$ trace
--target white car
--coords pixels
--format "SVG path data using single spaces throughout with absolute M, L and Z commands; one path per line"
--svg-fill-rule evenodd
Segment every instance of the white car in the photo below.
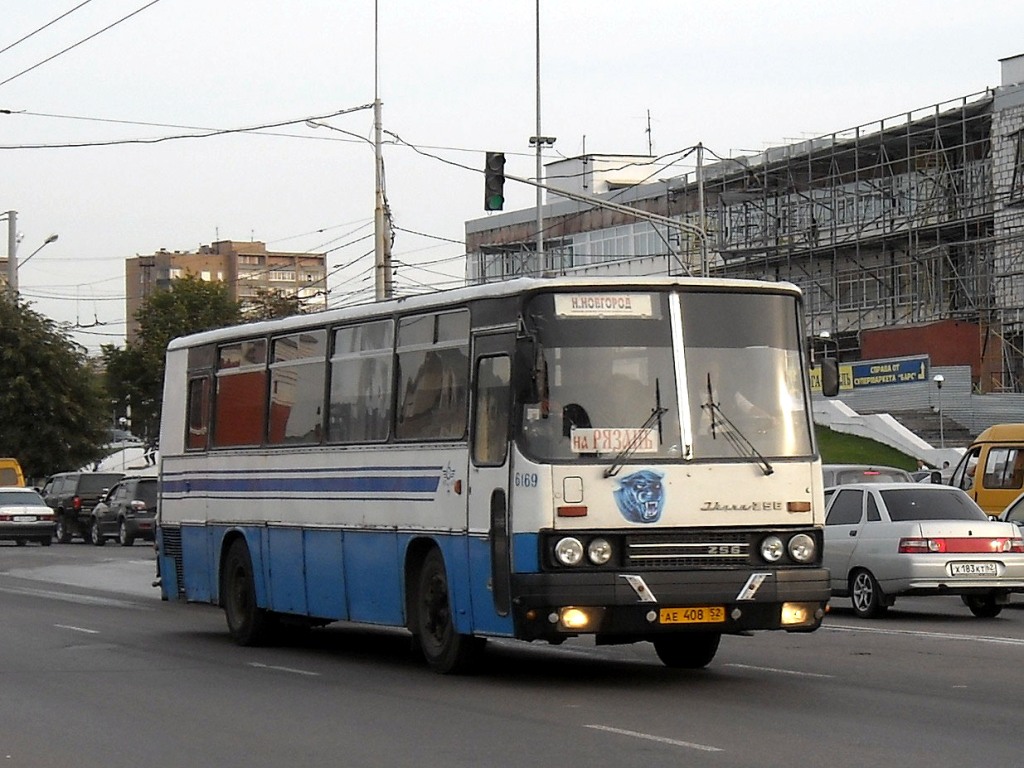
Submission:
M 822 565 L 830 570 L 832 595 L 850 596 L 855 614 L 864 618 L 881 616 L 899 595 L 959 595 L 975 616 L 989 618 L 997 616 L 1013 592 L 1024 592 L 1024 538 L 1016 524 L 991 520 L 963 490 L 949 486 L 914 483 L 859 483 L 828 488 Z
M 0 491 L 0 540 L 13 540 L 20 546 L 29 541 L 37 541 L 44 546 L 50 546 L 53 537 L 55 520 L 54 513 L 35 489 L 16 487 L 2 487 Z

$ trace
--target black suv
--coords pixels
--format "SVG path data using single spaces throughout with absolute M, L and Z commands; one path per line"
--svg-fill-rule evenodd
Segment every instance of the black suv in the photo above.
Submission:
M 116 483 L 92 511 L 92 521 L 89 531 L 89 539 L 95 545 L 102 546 L 109 537 L 116 537 L 122 546 L 131 546 L 137 537 L 152 542 L 155 537 L 155 522 L 158 480 L 155 476 L 127 476 Z
M 76 534 L 88 541 L 92 509 L 112 486 L 123 477 L 124 473 L 98 472 L 78 472 L 61 473 L 53 475 L 46 480 L 41 492 L 47 505 L 55 510 L 55 537 L 59 543 L 69 543 Z

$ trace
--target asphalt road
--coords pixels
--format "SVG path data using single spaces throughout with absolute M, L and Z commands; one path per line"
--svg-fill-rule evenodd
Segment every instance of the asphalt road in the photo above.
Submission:
M 504 641 L 490 643 L 484 667 L 473 677 L 438 677 L 416 659 L 404 632 L 338 624 L 275 648 L 239 648 L 230 642 L 219 609 L 163 603 L 152 586 L 153 558 L 150 546 L 96 548 L 81 544 L 18 548 L 0 543 L 0 767 L 34 766 L 218 766 L 475 766 L 793 766 L 1010 766 L 1021 764 L 1020 702 L 1024 697 L 1024 598 L 992 620 L 976 620 L 956 598 L 901 599 L 884 620 L 858 621 L 840 599 L 821 630 L 811 634 L 762 633 L 752 637 L 726 637 L 713 664 L 700 672 L 665 670 L 648 645 L 597 648 L 588 641 L 571 641 L 560 647 Z

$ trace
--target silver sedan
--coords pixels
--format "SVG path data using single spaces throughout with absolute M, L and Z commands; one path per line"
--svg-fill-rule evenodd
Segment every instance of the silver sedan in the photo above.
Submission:
M 0 491 L 0 540 L 13 540 L 20 546 L 29 541 L 36 541 L 45 546 L 51 545 L 55 522 L 53 510 L 47 506 L 41 496 L 33 488 L 11 487 L 2 487 Z
M 855 614 L 865 618 L 881 616 L 899 595 L 959 595 L 974 615 L 989 618 L 997 616 L 1013 592 L 1024 592 L 1024 540 L 1018 527 L 1012 523 L 992 521 L 963 490 L 949 486 L 908 483 L 870 484 L 841 485 L 828 489 L 824 543 L 824 566 L 830 570 L 833 595 L 850 596 Z

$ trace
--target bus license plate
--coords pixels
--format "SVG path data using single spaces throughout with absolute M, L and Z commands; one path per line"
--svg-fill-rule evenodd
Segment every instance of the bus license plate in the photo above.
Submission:
M 673 608 L 660 608 L 659 624 L 690 624 L 721 623 L 725 621 L 725 609 L 721 606 L 701 606 L 697 607 Z

